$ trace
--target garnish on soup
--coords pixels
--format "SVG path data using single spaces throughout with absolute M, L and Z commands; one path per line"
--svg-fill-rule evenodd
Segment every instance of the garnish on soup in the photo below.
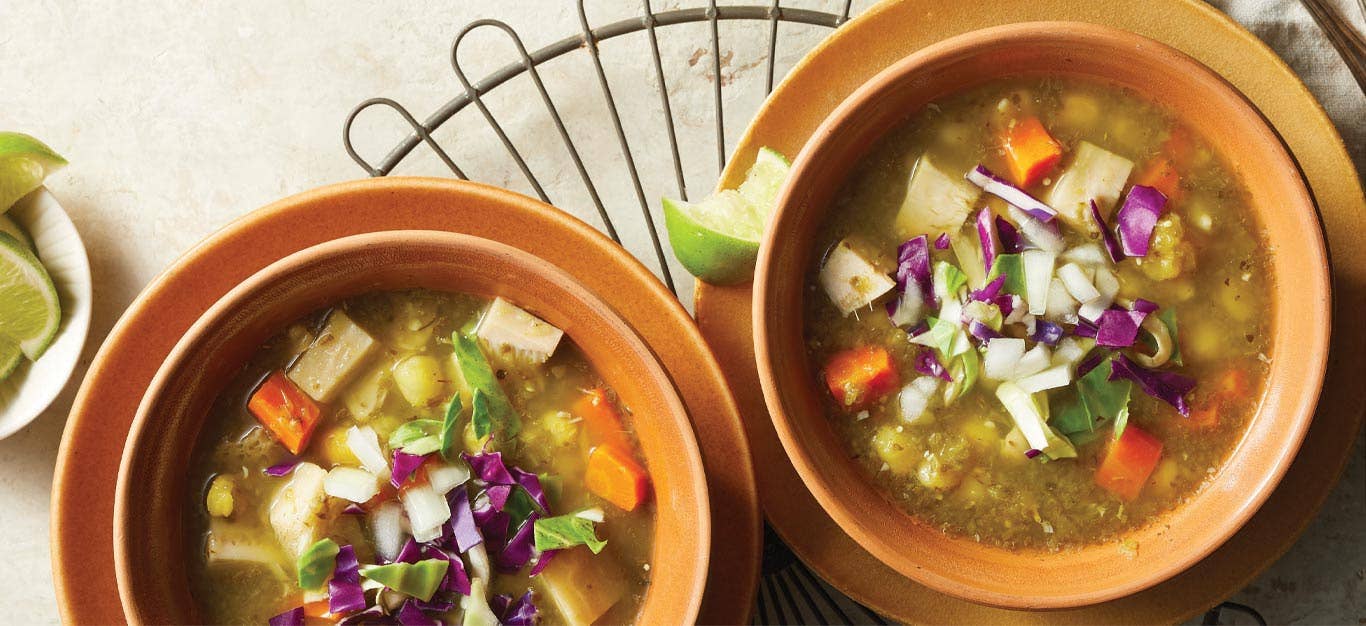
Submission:
M 1156 107 L 1117 87 L 1071 79 L 1046 78 L 992 83 L 930 105 L 874 147 L 836 198 L 836 209 L 821 230 L 822 254 L 809 278 L 805 334 L 832 420 L 860 462 L 908 511 L 946 530 L 1000 546 L 1056 548 L 1117 538 L 1192 494 L 1222 463 L 1250 417 L 1265 373 L 1267 265 L 1254 224 L 1241 212 L 1242 187 L 1201 141 Z
M 197 490 L 187 520 L 202 557 L 191 567 L 193 592 L 207 621 L 281 625 L 305 622 L 496 625 L 501 624 L 627 622 L 634 618 L 648 582 L 653 507 L 648 474 L 637 450 L 629 415 L 561 331 L 511 302 L 424 291 L 361 295 L 293 325 L 267 343 L 220 396 L 192 466 Z

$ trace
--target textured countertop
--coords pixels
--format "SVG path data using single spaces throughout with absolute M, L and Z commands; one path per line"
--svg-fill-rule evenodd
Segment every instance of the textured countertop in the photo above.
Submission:
M 53 407 L 27 428 L 0 443 L 0 530 L 8 563 L 0 571 L 0 587 L 9 591 L 3 622 L 48 623 L 57 621 L 48 548 L 48 511 L 53 467 L 64 421 L 81 373 L 122 311 L 157 273 L 213 230 L 269 201 L 317 186 L 364 175 L 341 148 L 341 124 L 354 105 L 371 96 L 393 96 L 421 119 L 460 90 L 450 66 L 450 41 L 467 22 L 487 16 L 515 25 L 531 50 L 578 31 L 578 18 L 569 0 L 400 3 L 244 0 L 189 8 L 185 2 L 58 1 L 0 3 L 0 128 L 31 133 L 53 146 L 73 163 L 48 184 L 71 214 L 89 249 L 96 288 L 93 326 L 80 370 Z M 1273 623 L 1366 623 L 1366 448 L 1359 440 L 1353 461 L 1322 512 L 1293 549 L 1233 600 L 1254 606 Z M 1360 169 L 1366 162 L 1366 101 L 1308 17 L 1293 1 L 1222 0 L 1213 2 L 1272 44 L 1322 101 L 1341 130 Z M 690 190 L 708 189 L 716 175 L 711 146 L 710 59 L 703 25 L 661 39 Z M 753 84 L 726 92 L 727 130 L 732 145 L 762 97 L 765 26 L 722 25 L 723 81 Z M 578 124 L 573 136 L 628 247 L 648 262 L 652 257 L 632 190 L 613 141 L 591 140 Z M 529 193 L 529 186 L 477 117 L 463 114 L 440 131 L 470 177 Z M 594 76 L 585 57 L 546 66 L 546 83 L 565 118 L 591 119 L 602 110 L 598 90 L 580 87 Z M 525 78 L 487 101 L 520 145 L 551 129 Z M 652 82 L 646 97 L 618 85 L 626 134 L 648 154 L 663 155 Z M 592 224 L 599 223 L 567 159 L 531 160 L 554 200 Z M 604 43 L 603 57 L 613 84 L 628 85 L 633 75 L 654 75 L 647 49 L 639 38 Z M 407 130 L 391 113 L 367 112 L 357 124 L 357 148 L 373 162 Z M 511 45 L 484 32 L 462 58 L 472 79 L 510 61 Z M 777 57 L 780 75 L 826 30 L 785 25 Z M 589 1 L 594 24 L 635 16 L 635 1 Z M 446 175 L 440 162 L 421 148 L 396 173 Z M 839 1 L 791 1 L 783 5 L 838 11 Z M 645 189 L 648 198 L 673 191 L 671 175 L 662 187 Z M 1339 0 L 1346 13 L 1362 21 L 1354 0 Z M 645 157 L 641 168 L 669 167 L 666 161 Z M 656 11 L 674 7 L 679 0 L 655 0 Z M 691 284 L 680 278 L 680 290 L 690 302 Z

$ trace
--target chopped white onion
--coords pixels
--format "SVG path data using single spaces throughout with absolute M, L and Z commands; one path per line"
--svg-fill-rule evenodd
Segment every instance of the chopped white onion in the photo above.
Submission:
M 1060 279 L 1054 278 L 1050 283 L 1047 298 L 1047 317 L 1054 320 L 1075 324 L 1077 303 L 1071 296 Z
M 397 502 L 389 501 L 377 507 L 369 513 L 368 524 L 375 546 L 376 552 L 385 559 L 391 561 L 397 557 L 403 546 L 405 533 L 403 529 L 403 509 Z
M 1064 337 L 1053 350 L 1053 355 L 1051 361 L 1053 365 L 1065 365 L 1070 367 L 1076 365 L 1085 355 L 1089 350 L 1089 346 L 1085 345 L 1084 340 L 1073 337 Z
M 388 461 L 383 452 L 378 441 L 377 435 L 371 427 L 367 426 L 360 427 L 352 426 L 347 432 L 346 444 L 352 453 L 369 472 L 381 477 L 386 476 L 389 472 Z
M 913 326 L 919 323 L 924 317 L 926 307 L 922 290 L 918 282 L 909 279 L 905 287 L 905 291 L 900 295 L 894 312 L 890 317 L 893 324 L 904 328 Z
M 1081 305 L 1078 309 L 1077 314 L 1080 318 L 1092 323 L 1096 323 L 1104 311 L 1108 309 L 1111 303 L 1102 296 L 1097 296 L 1096 298 Z
M 1062 281 L 1068 292 L 1076 301 L 1086 303 L 1100 297 L 1100 293 L 1095 287 L 1082 268 L 1075 263 L 1067 263 L 1058 269 L 1057 275 Z
M 1037 220 L 1025 212 L 1013 206 L 1008 206 L 1010 218 L 1017 223 L 1023 236 L 1039 248 L 1052 254 L 1059 254 L 1065 247 L 1065 241 L 1054 226 Z
M 959 324 L 963 322 L 962 309 L 962 304 L 956 298 L 950 297 L 944 299 L 940 309 L 939 318 L 940 321 L 955 324 Z
M 577 517 L 598 523 L 604 522 L 605 518 L 605 513 L 602 508 L 594 507 L 579 511 L 573 515 Z
M 480 542 L 465 553 L 468 559 L 472 576 L 487 580 L 490 575 L 490 563 L 485 543 Z
M 401 492 L 401 500 L 411 528 L 416 529 L 428 529 L 439 526 L 447 521 L 450 517 L 449 505 L 443 495 L 439 494 L 428 484 L 415 484 L 408 487 Z
M 898 396 L 901 420 L 909 424 L 921 423 L 932 416 L 927 410 L 935 392 L 938 388 L 940 380 L 932 376 L 921 376 L 903 387 Z
M 1000 337 L 989 340 L 984 358 L 984 376 L 989 379 L 1000 381 L 1010 379 L 1013 375 L 1017 365 L 1025 353 L 1025 340 L 1017 338 Z
M 1010 378 L 1018 380 L 1040 372 L 1047 368 L 1051 363 L 1051 351 L 1045 344 L 1038 343 L 1021 357 L 1016 364 L 1014 371 Z
M 1012 324 L 1019 323 L 1027 317 L 1030 317 L 1026 303 L 1024 299 L 1017 295 L 1011 294 L 1012 309 L 1010 314 L 1002 321 L 1006 324 Z
M 1120 288 L 1118 280 L 1114 273 L 1107 269 L 1100 267 L 1096 269 L 1094 284 L 1103 299 L 1107 301 L 1107 305 L 1113 303 L 1114 299 L 1118 294 Z
M 470 479 L 471 471 L 467 464 L 457 461 L 450 464 L 442 464 L 428 465 L 426 470 L 429 483 L 436 492 L 443 495 L 447 493 L 457 486 L 462 485 Z
M 1071 383 L 1071 375 L 1070 368 L 1065 364 L 1051 367 L 1032 375 L 1019 379 L 1016 383 L 1022 389 L 1030 393 L 1051 389 L 1063 387 Z
M 1053 255 L 1043 250 L 1026 250 L 1021 255 L 1024 273 L 1025 293 L 1025 298 L 1028 304 L 1028 313 L 1035 315 L 1043 315 L 1046 311 L 1048 289 L 1052 278 L 1055 259 Z
M 330 470 L 323 480 L 324 491 L 330 496 L 344 499 L 358 503 L 366 502 L 379 493 L 379 479 L 373 474 L 363 469 L 343 466 L 338 466 Z
M 443 529 L 443 525 L 439 525 L 428 529 L 414 529 L 412 533 L 414 540 L 420 543 L 433 541 L 441 536 Z
M 1098 266 L 1104 266 L 1110 263 L 1108 255 L 1098 244 L 1090 243 L 1073 247 L 1062 254 L 1062 258 L 1069 262 L 1074 262 L 1081 265 Z

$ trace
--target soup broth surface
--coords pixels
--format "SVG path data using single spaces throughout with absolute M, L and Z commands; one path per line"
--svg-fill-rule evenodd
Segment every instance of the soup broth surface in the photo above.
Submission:
M 827 416 L 869 478 L 910 514 L 945 531 L 1002 547 L 1050 550 L 1116 540 L 1192 496 L 1217 472 L 1243 433 L 1261 393 L 1268 358 L 1270 256 L 1246 208 L 1246 192 L 1204 142 L 1158 107 L 1122 87 L 1079 79 L 1050 77 L 997 81 L 939 101 L 914 114 L 856 165 L 818 236 L 819 258 L 810 270 L 803 326 L 815 384 L 826 390 Z M 1116 436 L 1118 411 L 1091 406 L 1091 427 L 1074 433 L 1083 374 L 1098 362 L 1111 372 L 1113 359 L 1155 357 L 1151 324 L 1160 319 L 1176 353 L 1143 371 L 1182 376 L 1195 386 L 1183 394 L 1189 415 L 1131 382 L 1125 405 L 1127 426 Z M 1050 271 L 1042 275 L 1045 287 L 1030 299 L 1025 267 L 1007 265 L 994 275 L 986 268 L 978 222 L 984 209 L 994 237 L 1018 230 L 1019 249 L 998 245 L 997 256 L 1037 255 L 1042 249 L 1008 201 L 963 179 L 979 164 L 1059 212 Z M 1090 212 L 1067 216 L 1061 185 L 1096 190 L 1098 210 L 1114 233 L 1120 207 L 1138 185 L 1162 190 L 1165 201 L 1145 255 L 1112 260 Z M 1070 263 L 1088 286 L 1114 292 L 1098 306 L 1125 315 L 1146 301 L 1157 304 L 1131 348 L 1098 346 L 1062 276 Z M 924 235 L 935 289 L 942 289 L 940 263 L 967 276 L 960 292 L 913 298 L 911 309 L 922 309 L 894 323 L 888 308 L 905 290 L 889 283 L 907 270 L 897 248 Z M 1004 273 L 1006 302 L 1028 308 L 1028 319 L 1012 318 L 1002 307 L 969 309 L 973 294 Z M 1049 382 L 1011 374 L 1040 367 L 1056 371 L 1065 384 L 1034 390 Z M 990 345 L 998 340 L 1019 341 L 1024 353 L 993 361 Z M 1034 340 L 1042 321 L 1058 326 L 1062 343 Z M 951 355 L 934 347 L 933 330 L 958 339 Z M 1022 420 L 1004 404 L 1011 396 L 1039 418 Z M 1051 149 L 1041 132 L 1059 149 L 1052 159 L 1033 159 Z M 990 327 L 976 337 L 971 323 L 980 317 Z M 1030 390 L 1014 396 L 1000 389 L 1005 383 Z M 1042 428 L 1036 441 L 1026 438 L 1025 427 Z M 932 354 L 943 373 L 922 364 Z M 1101 376 L 1106 395 L 1115 389 Z

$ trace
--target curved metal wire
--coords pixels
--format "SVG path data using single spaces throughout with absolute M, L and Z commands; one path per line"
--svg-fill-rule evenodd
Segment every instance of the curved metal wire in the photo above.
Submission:
M 537 66 L 581 48 L 588 51 L 603 97 L 663 279 L 676 296 L 677 292 L 643 187 L 634 154 L 623 128 L 614 94 L 600 59 L 598 44 L 604 40 L 643 31 L 649 44 L 679 197 L 689 199 L 671 100 L 665 78 L 657 30 L 670 25 L 707 22 L 710 40 L 712 93 L 718 175 L 725 167 L 726 154 L 719 22 L 734 20 L 765 21 L 768 27 L 765 96 L 773 90 L 779 25 L 785 23 L 836 28 L 851 18 L 852 0 L 844 0 L 839 13 L 787 8 L 773 0 L 766 6 L 719 6 L 712 0 L 702 7 L 655 12 L 650 0 L 642 0 L 643 15 L 592 28 L 582 0 L 577 0 L 581 32 L 529 53 L 516 30 L 499 20 L 485 19 L 469 23 L 453 40 L 450 56 L 452 68 L 463 90 L 421 122 L 400 103 L 387 98 L 369 98 L 353 108 L 343 124 L 343 144 L 348 155 L 371 176 L 388 176 L 420 143 L 428 146 L 457 179 L 469 179 L 432 133 L 473 103 L 542 202 L 554 203 L 529 165 L 482 97 L 517 76 L 529 76 L 608 234 L 620 244 L 618 233 L 559 111 L 541 79 Z M 796 558 L 766 524 L 763 579 L 757 594 L 753 619 L 760 624 L 888 624 L 881 616 L 835 591 Z M 352 140 L 353 123 L 361 113 L 377 106 L 394 110 L 412 131 L 374 165 L 358 153 Z M 460 45 L 472 31 L 491 27 L 505 34 L 514 46 L 517 59 L 476 81 L 470 81 L 460 63 Z M 1242 612 L 1265 624 L 1254 608 L 1225 601 L 1205 614 L 1204 624 L 1217 624 L 1223 610 Z

